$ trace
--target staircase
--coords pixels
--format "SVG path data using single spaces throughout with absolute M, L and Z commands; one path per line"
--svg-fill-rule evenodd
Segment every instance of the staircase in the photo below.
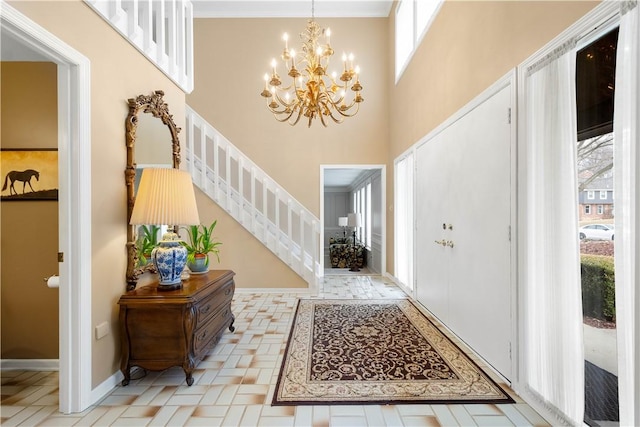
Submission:
M 206 194 L 309 284 L 310 289 L 315 289 L 322 274 L 319 261 L 320 224 L 318 219 L 292 196 L 191 108 L 186 105 L 186 145 L 184 153 L 187 170 L 191 173 L 194 184 Z

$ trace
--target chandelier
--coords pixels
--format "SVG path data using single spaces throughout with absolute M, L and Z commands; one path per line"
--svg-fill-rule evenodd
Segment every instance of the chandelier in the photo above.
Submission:
M 323 29 L 315 22 L 312 1 L 312 16 L 304 32 L 299 35 L 302 41 L 301 55 L 288 47 L 288 34 L 283 35 L 285 46 L 281 56 L 287 74 L 291 79 L 288 86 L 284 86 L 277 72 L 277 62 L 275 58 L 271 61 L 272 73 L 264 75 L 265 87 L 261 94 L 266 99 L 268 108 L 279 122 L 286 122 L 293 126 L 297 124 L 303 116 L 308 119 L 308 128 L 314 119 L 319 118 L 325 128 L 329 118 L 341 124 L 345 117 L 351 117 L 357 114 L 360 104 L 364 99 L 361 95 L 362 87 L 359 81 L 360 68 L 353 66 L 353 54 L 342 56 L 343 70 L 339 77 L 335 71 L 329 77 L 327 73 L 330 57 L 335 53 L 330 44 L 331 32 L 329 28 Z M 324 43 L 319 43 L 322 36 Z M 348 97 L 349 91 L 354 92 Z

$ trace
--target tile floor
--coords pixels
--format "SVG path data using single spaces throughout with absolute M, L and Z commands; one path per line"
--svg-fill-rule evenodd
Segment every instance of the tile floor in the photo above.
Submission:
M 302 293 L 249 293 L 238 288 L 232 306 L 236 316 L 235 333 L 226 332 L 220 341 L 194 373 L 195 383 L 190 387 L 186 386 L 182 369 L 174 368 L 161 372 L 135 371 L 129 386 L 116 388 L 100 402 L 82 413 L 65 415 L 58 412 L 58 378 L 55 372 L 2 371 L 2 394 L 0 421 L 1 426 L 183 426 L 380 426 L 536 426 L 549 425 L 546 421 L 512 392 L 516 404 L 423 405 L 283 406 L 274 407 L 270 404 L 297 299 L 309 295 Z M 326 276 L 316 298 L 406 298 L 405 294 L 392 283 L 379 276 Z

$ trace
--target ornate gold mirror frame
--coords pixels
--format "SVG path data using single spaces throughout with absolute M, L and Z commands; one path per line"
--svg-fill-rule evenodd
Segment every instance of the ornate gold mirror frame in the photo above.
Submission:
M 177 127 L 168 109 L 168 105 L 163 101 L 164 91 L 158 90 L 149 96 L 143 95 L 128 100 L 129 110 L 125 125 L 126 131 L 127 163 L 125 171 L 125 179 L 127 190 L 127 263 L 126 278 L 128 291 L 135 289 L 139 275 L 153 268 L 151 264 L 138 268 L 138 252 L 136 244 L 136 227 L 129 224 L 135 200 L 135 184 L 136 168 L 135 151 L 136 137 L 140 113 L 147 113 L 160 120 L 168 127 L 171 136 L 172 164 L 173 168 L 179 168 L 180 160 L 180 143 L 177 135 L 181 129 Z

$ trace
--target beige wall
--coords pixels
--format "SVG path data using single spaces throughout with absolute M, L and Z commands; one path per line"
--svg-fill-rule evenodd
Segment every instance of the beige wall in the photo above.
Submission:
M 388 50 L 387 19 L 317 19 L 320 26 L 332 28 L 331 42 L 336 52 L 332 59 L 329 71 L 340 71 L 342 51 L 353 52 L 362 70 L 361 79 L 364 101 L 357 116 L 338 125 L 331 123 L 326 129 L 317 121 L 309 129 L 303 120 L 294 127 L 276 121 L 266 107 L 264 98 L 259 95 L 265 85 L 262 76 L 270 70 L 270 59 L 279 56 L 284 46 L 281 36 L 286 31 L 290 36 L 289 46 L 300 52 L 299 34 L 305 29 L 307 19 L 196 19 L 194 32 L 195 56 L 195 89 L 186 102 L 245 153 L 307 208 L 320 218 L 320 164 L 386 164 L 388 139 L 387 92 L 388 65 L 386 54 Z M 307 286 L 274 256 L 268 257 L 263 256 L 264 247 L 252 243 L 238 247 L 231 243 L 237 240 L 248 242 L 253 238 L 241 228 L 230 224 L 233 220 L 221 213 L 221 239 L 224 243 L 221 254 L 226 259 L 238 260 L 238 264 L 230 264 L 237 273 L 238 286 L 261 287 L 288 287 Z M 285 75 L 283 66 L 279 66 L 279 75 Z M 274 272 L 275 276 L 259 273 L 262 271 Z M 256 279 L 245 282 L 244 277 Z
M 597 5 L 599 1 L 445 1 L 439 13 L 398 83 L 394 84 L 393 70 L 390 75 L 390 85 L 391 101 L 389 110 L 390 140 L 389 161 L 393 166 L 393 160 L 500 78 L 534 53 Z M 387 270 L 393 273 L 393 214 L 387 216 Z M 393 201 L 393 169 L 388 173 L 387 200 Z M 389 23 L 389 34 L 394 34 L 394 6 Z M 392 44 L 389 48 L 389 58 L 395 58 Z
M 91 142 L 91 158 L 92 178 L 91 191 L 93 260 L 92 265 L 92 282 L 83 285 L 91 287 L 92 299 L 92 386 L 97 386 L 119 369 L 118 297 L 125 291 L 126 237 L 126 191 L 124 181 L 124 171 L 126 159 L 124 132 L 124 123 L 128 112 L 127 99 L 142 94 L 150 94 L 157 89 L 165 90 L 165 99 L 179 127 L 184 128 L 184 93 L 105 22 L 81 0 L 35 2 L 13 1 L 9 4 L 91 60 Z M 95 340 L 94 326 L 106 321 L 111 326 L 111 333 L 99 340 Z M 165 149 L 170 150 L 170 142 L 167 137 Z
M 353 52 L 362 70 L 361 79 L 364 101 L 357 116 L 338 124 L 330 124 L 325 129 L 318 121 L 310 128 L 302 121 L 294 127 L 276 121 L 265 105 L 265 99 L 259 95 L 264 87 L 263 75 L 270 71 L 271 59 L 280 55 L 284 46 L 281 36 L 286 31 L 290 36 L 290 47 L 300 50 L 297 34 L 304 30 L 307 19 L 196 19 L 194 31 L 195 61 L 195 89 L 187 98 L 187 103 L 192 107 L 310 210 L 319 216 L 320 196 L 319 180 L 321 164 L 373 164 L 386 163 L 387 157 L 388 129 L 387 110 L 388 95 L 386 82 L 388 77 L 387 46 L 387 19 L 317 19 L 320 26 L 332 28 L 331 42 L 336 52 L 332 59 L 329 71 L 340 71 L 342 51 Z M 284 69 L 279 65 L 279 75 L 284 76 Z
M 43 281 L 43 277 L 58 273 L 57 255 L 58 247 L 58 203 L 54 201 L 3 201 L 1 205 L 1 321 L 1 358 L 6 359 L 58 359 L 58 289 L 49 289 Z M 1 67 L 1 145 L 2 149 L 44 149 L 57 148 L 57 70 L 55 64 L 43 62 L 2 62 Z M 2 169 L 0 178 L 3 183 L 9 170 Z M 22 192 L 22 184 L 17 181 L 15 189 Z M 2 195 L 9 195 L 9 185 Z M 38 189 L 38 182 L 34 179 L 32 184 Z
M 332 27 L 332 41 L 339 56 L 343 50 L 355 52 L 361 66 L 364 102 L 358 116 L 326 129 L 316 123 L 310 129 L 300 124 L 293 128 L 275 121 L 259 95 L 270 60 L 282 50 L 281 34 L 302 32 L 306 19 L 253 19 L 195 20 L 195 91 L 187 97 L 188 103 L 319 217 L 319 177 L 321 164 L 387 164 L 387 270 L 393 272 L 393 187 L 393 159 L 470 100 L 597 4 L 596 2 L 446 2 L 432 30 L 419 49 L 397 87 L 393 82 L 393 21 L 385 19 L 318 19 L 320 25 Z M 127 112 L 126 99 L 161 88 L 179 127 L 184 127 L 184 94 L 80 0 L 35 2 L 11 1 L 11 5 L 91 59 L 92 194 L 92 238 L 94 254 L 92 272 L 92 327 L 107 320 L 113 332 L 92 345 L 93 387 L 117 371 L 119 360 L 117 300 L 125 288 L 126 198 L 123 173 L 125 163 L 124 122 Z M 220 219 L 218 235 L 223 242 L 221 268 L 231 267 L 244 287 L 300 286 L 300 279 L 274 262 L 274 258 L 199 194 L 198 199 L 203 222 Z

